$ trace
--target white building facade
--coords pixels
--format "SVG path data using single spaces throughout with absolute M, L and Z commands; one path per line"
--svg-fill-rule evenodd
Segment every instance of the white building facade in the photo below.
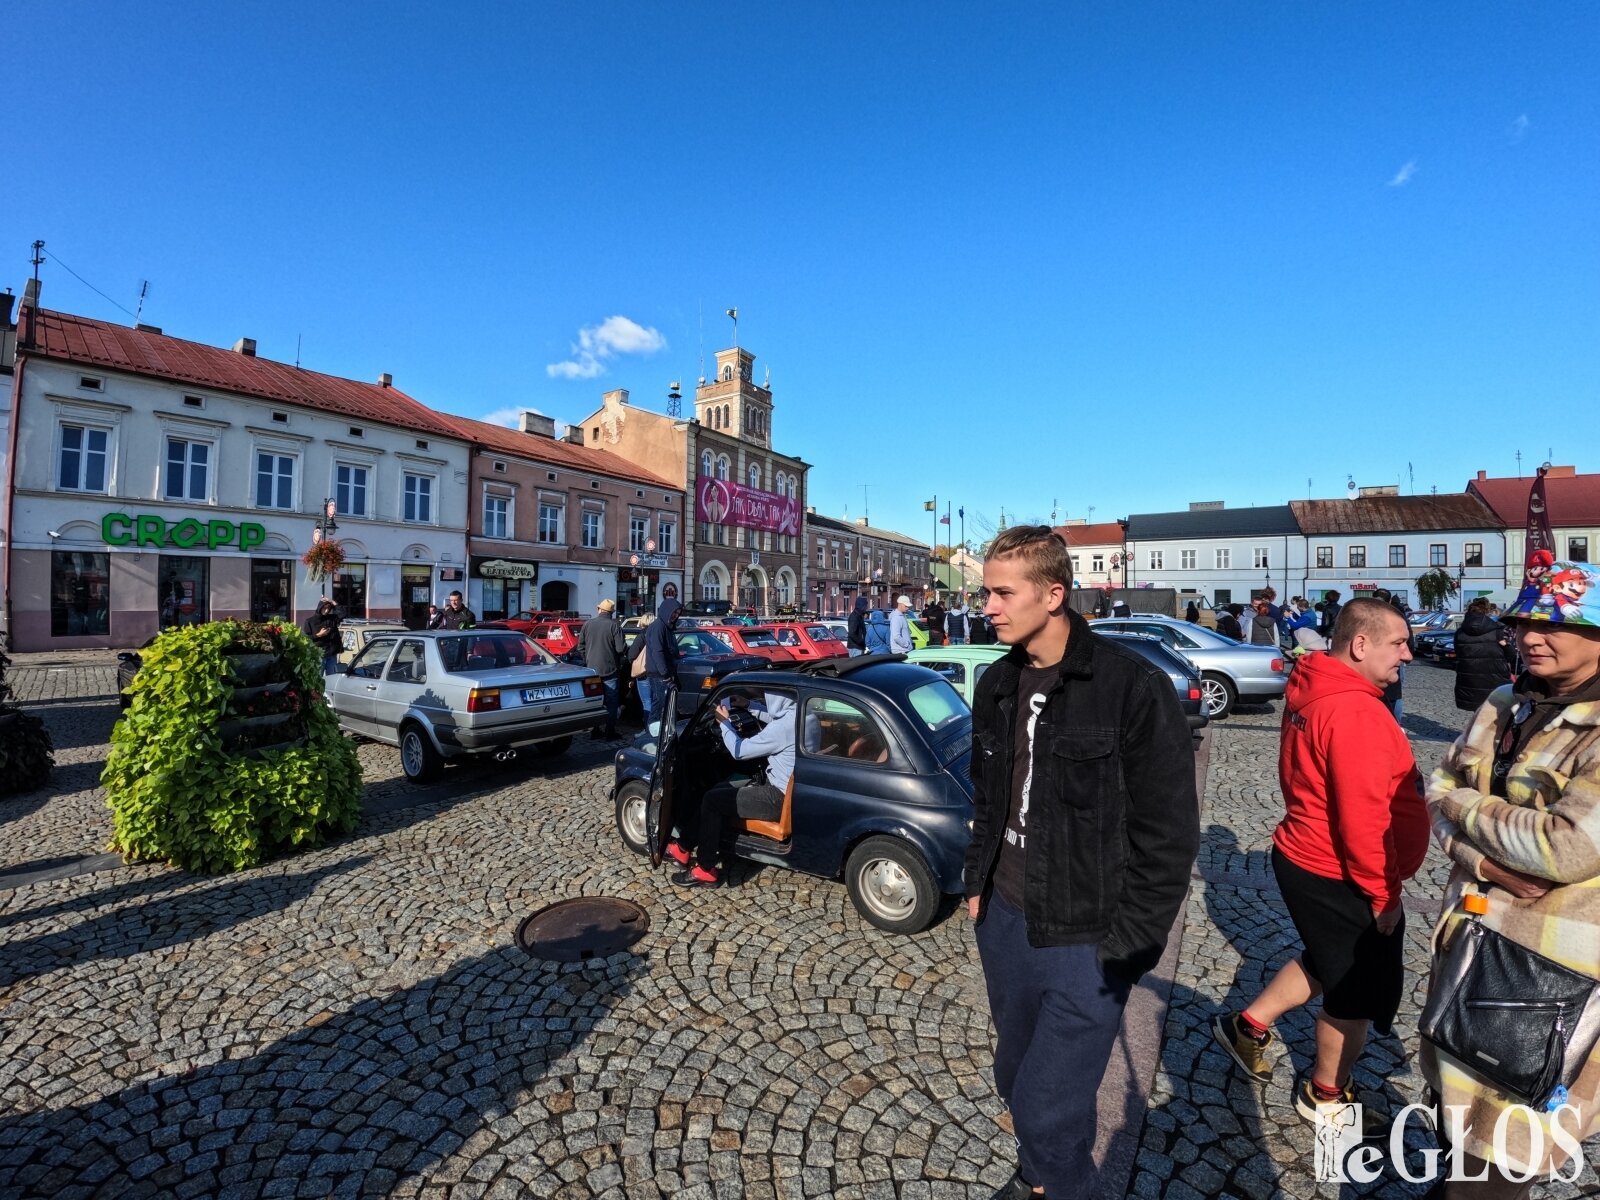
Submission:
M 1124 545 L 1126 586 L 1194 590 L 1208 598 L 1214 608 L 1233 603 L 1247 603 L 1270 587 L 1281 599 L 1303 593 L 1306 576 L 1305 541 L 1288 506 L 1269 506 L 1232 509 L 1207 505 L 1180 512 L 1133 514 L 1127 519 Z
M 352 616 L 400 619 L 417 626 L 465 568 L 467 443 L 427 409 L 388 385 L 358 383 L 257 358 L 247 338 L 230 351 L 171 338 L 149 327 L 129 328 L 26 306 L 21 315 L 12 415 L 16 423 L 16 462 L 7 483 L 7 624 L 13 646 L 21 650 L 138 646 L 160 628 L 226 618 L 301 620 L 327 592 Z M 329 499 L 347 563 L 332 578 L 313 583 L 301 561 Z

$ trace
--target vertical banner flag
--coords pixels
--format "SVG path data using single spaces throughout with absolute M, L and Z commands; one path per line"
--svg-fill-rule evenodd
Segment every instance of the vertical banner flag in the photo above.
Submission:
M 1541 467 L 1537 472 L 1529 492 L 1525 543 L 1525 572 L 1531 571 L 1537 566 L 1542 568 L 1553 562 L 1555 557 L 1555 542 L 1546 503 L 1546 468 Z

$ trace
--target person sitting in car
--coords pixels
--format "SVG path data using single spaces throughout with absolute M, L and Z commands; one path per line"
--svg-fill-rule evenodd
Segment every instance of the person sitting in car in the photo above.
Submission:
M 693 819 L 679 824 L 679 836 L 666 846 L 666 855 L 685 869 L 673 875 L 672 883 L 686 887 L 712 887 L 720 882 L 719 866 L 723 828 L 728 817 L 770 821 L 778 819 L 795 764 L 796 719 L 794 698 L 770 691 L 757 703 L 736 695 L 714 708 L 715 716 L 725 748 L 737 761 L 765 760 L 764 775 L 738 785 L 728 780 L 708 788 Z M 749 728 L 752 715 L 761 722 L 756 729 Z M 692 842 L 696 848 L 692 863 L 687 846 Z

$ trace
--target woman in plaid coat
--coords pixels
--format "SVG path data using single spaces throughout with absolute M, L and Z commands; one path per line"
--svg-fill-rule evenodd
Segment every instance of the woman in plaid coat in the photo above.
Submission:
M 1507 938 L 1600 980 L 1600 573 L 1585 563 L 1558 566 L 1585 574 L 1594 605 L 1553 608 L 1539 595 L 1525 595 L 1501 619 L 1512 625 L 1527 672 L 1513 684 L 1497 688 L 1482 705 L 1431 779 L 1427 795 L 1436 839 L 1454 864 L 1434 944 L 1436 956 L 1462 921 L 1461 897 L 1469 890 L 1481 891 L 1489 900 L 1483 923 Z M 1496 1161 L 1493 1130 L 1515 1101 L 1424 1040 L 1421 1057 L 1424 1072 L 1439 1096 L 1442 1135 L 1451 1135 L 1450 1106 L 1465 1106 L 1464 1175 L 1478 1175 L 1491 1163 L 1485 1182 L 1443 1184 L 1438 1196 L 1511 1198 L 1523 1196 L 1569 1157 L 1551 1138 L 1549 1114 L 1538 1113 L 1534 1130 L 1524 1109 L 1506 1118 L 1504 1161 Z M 1561 1118 L 1566 1134 L 1582 1140 L 1600 1133 L 1600 1051 L 1584 1065 L 1566 1100 L 1578 1113 Z M 1523 1185 L 1506 1178 L 1506 1170 L 1519 1175 L 1535 1170 L 1535 1179 Z

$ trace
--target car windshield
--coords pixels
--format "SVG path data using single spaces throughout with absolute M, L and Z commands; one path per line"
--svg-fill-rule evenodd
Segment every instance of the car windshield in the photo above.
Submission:
M 746 644 L 752 646 L 771 647 L 780 645 L 772 629 L 764 628 L 748 628 L 743 631 L 743 637 Z
M 548 665 L 556 662 L 551 655 L 526 637 L 506 630 L 466 634 L 437 640 L 443 669 L 450 672 L 468 672 L 526 665 Z

